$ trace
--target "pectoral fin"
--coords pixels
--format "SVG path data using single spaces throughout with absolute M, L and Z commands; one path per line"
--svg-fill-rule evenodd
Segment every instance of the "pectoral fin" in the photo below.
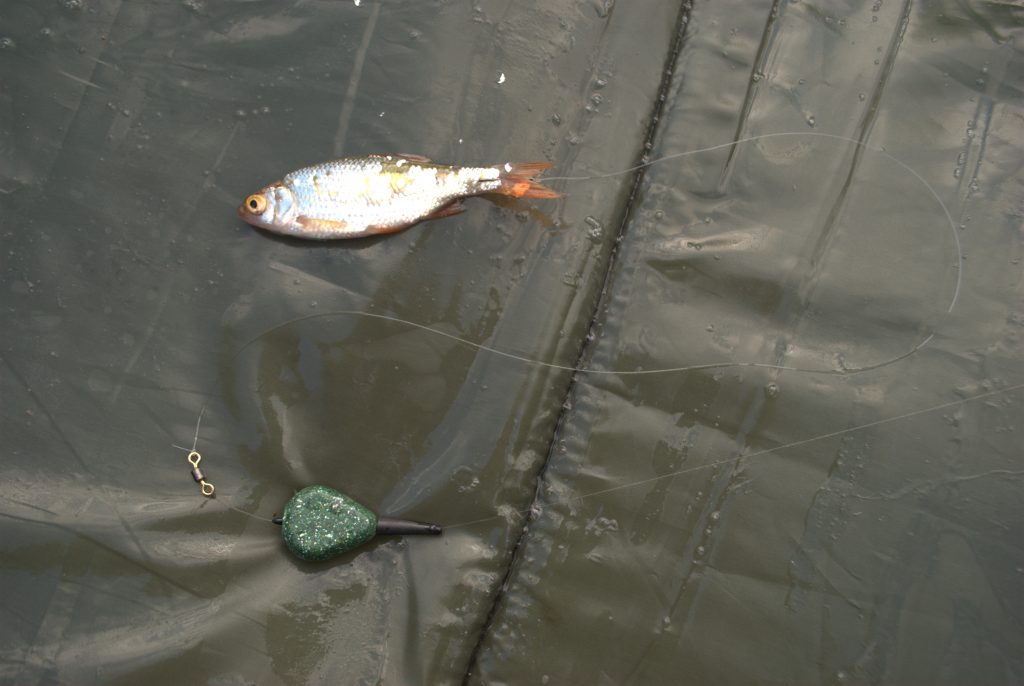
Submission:
M 302 232 L 314 237 L 341 237 L 350 232 L 346 230 L 348 226 L 347 222 L 340 220 L 334 220 L 315 218 L 304 216 L 300 216 L 295 220 L 302 228 Z

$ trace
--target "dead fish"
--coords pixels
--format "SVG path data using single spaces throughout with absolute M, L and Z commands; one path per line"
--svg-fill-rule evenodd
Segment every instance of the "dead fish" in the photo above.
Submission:
M 492 193 L 519 198 L 556 198 L 562 195 L 533 180 L 535 176 L 552 165 L 546 162 L 510 163 L 489 167 L 464 167 L 435 164 L 425 157 L 403 154 L 339 159 L 300 169 L 248 196 L 238 208 L 238 215 L 249 224 L 291 237 L 320 240 L 356 237 L 397 232 L 424 220 L 452 216 L 464 211 L 461 200 L 469 196 Z

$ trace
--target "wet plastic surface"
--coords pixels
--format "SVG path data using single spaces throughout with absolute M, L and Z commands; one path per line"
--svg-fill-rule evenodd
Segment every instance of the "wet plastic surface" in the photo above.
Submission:
M 0 7 L 0 233 L 2 237 L 2 415 L 0 676 L 13 683 L 750 683 L 1015 683 L 1024 678 L 1021 420 L 1022 349 L 1020 9 L 998 4 L 697 3 L 451 3 L 147 4 L 72 1 Z M 772 132 L 849 136 L 867 147 L 820 136 L 773 137 L 660 163 L 635 176 L 561 183 L 566 199 L 505 207 L 472 199 L 465 214 L 384 238 L 322 245 L 281 240 L 243 225 L 233 214 L 240 197 L 289 170 L 339 153 L 410 152 L 457 164 L 550 158 L 554 175 L 584 176 L 633 166 L 651 134 L 653 158 Z M 326 565 L 295 561 L 268 520 L 300 487 L 328 484 L 385 514 L 447 524 L 442 539 L 379 540 Z M 351 312 L 394 317 L 535 360 L 621 371 L 723 365 L 649 375 L 575 374 L 478 349 L 412 325 Z M 207 399 L 197 446 L 217 499 L 201 497 L 183 453 Z M 950 209 L 951 225 L 923 179 Z

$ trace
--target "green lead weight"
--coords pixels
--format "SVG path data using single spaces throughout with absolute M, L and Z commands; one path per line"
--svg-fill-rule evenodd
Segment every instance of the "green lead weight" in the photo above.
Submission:
M 304 488 L 289 500 L 280 519 L 275 518 L 274 522 L 282 525 L 282 534 L 289 549 L 299 558 L 309 561 L 322 561 L 351 550 L 366 543 L 378 535 L 441 535 L 441 526 L 419 522 L 377 517 L 372 511 L 360 503 L 336 490 L 325 486 L 315 485 Z

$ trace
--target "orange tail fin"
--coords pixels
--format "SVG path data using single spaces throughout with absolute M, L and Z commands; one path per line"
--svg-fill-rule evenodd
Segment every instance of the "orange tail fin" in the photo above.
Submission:
M 559 198 L 563 195 L 533 180 L 533 177 L 552 166 L 550 162 L 532 162 L 530 163 L 509 163 L 498 167 L 501 171 L 501 187 L 498 192 L 502 194 L 517 198 Z

